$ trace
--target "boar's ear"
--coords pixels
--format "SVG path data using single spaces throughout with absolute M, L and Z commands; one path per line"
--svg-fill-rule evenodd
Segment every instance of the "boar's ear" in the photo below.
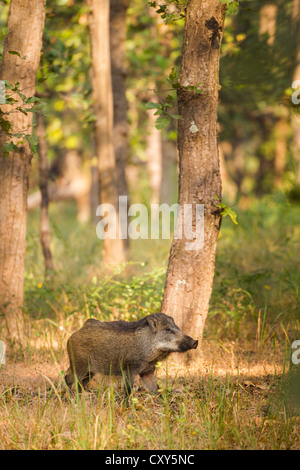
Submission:
M 148 321 L 148 323 L 152 331 L 155 332 L 157 331 L 157 318 L 156 318 L 153 316 L 149 316 Z

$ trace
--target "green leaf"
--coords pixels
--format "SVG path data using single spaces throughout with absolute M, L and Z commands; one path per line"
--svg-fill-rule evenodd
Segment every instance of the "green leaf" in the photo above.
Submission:
M 16 100 L 8 95 L 7 96 L 6 94 L 5 99 L 6 104 L 13 104 L 18 102 L 18 100 Z
M 9 54 L 14 55 L 16 55 L 22 59 L 24 59 L 27 57 L 25 56 L 22 57 L 20 53 L 18 51 L 14 51 L 12 50 L 7 52 L 9 52 Z
M 50 78 L 55 78 L 59 76 L 59 74 L 55 73 L 49 73 L 46 77 L 42 77 L 37 80 L 39 84 L 40 83 L 41 83 L 49 79 Z
M 0 40 L 3 40 L 7 35 L 9 32 L 9 28 L 7 27 L 2 27 L 4 28 L 0 28 Z
M 28 113 L 20 107 L 15 108 L 22 113 L 26 115 L 28 115 Z
M 157 109 L 161 107 L 161 105 L 159 103 L 149 102 L 145 104 L 144 107 L 147 110 L 153 109 Z
M 183 120 L 183 119 L 181 115 L 169 113 L 170 116 L 175 119 L 179 119 Z
M 40 99 L 36 97 L 30 97 L 25 100 L 26 104 L 35 103 L 40 101 Z
M 11 126 L 10 122 L 2 118 L 0 118 L 0 126 L 5 133 L 8 134 L 9 134 L 10 128 L 11 130 Z
M 235 0 L 218 0 L 221 2 L 219 3 L 226 4 L 227 6 L 227 12 L 231 14 L 235 14 L 238 12 L 239 8 L 239 1 Z
M 10 143 L 4 143 L 2 147 L 2 152 L 6 155 L 7 155 L 12 151 L 19 151 L 18 147 L 12 142 L 8 142 Z
M 200 82 L 195 85 L 192 85 L 182 86 L 182 88 L 188 91 L 190 91 L 194 92 L 198 94 L 201 94 L 203 90 L 202 89 L 200 86 L 202 83 Z
M 177 81 L 179 77 L 179 71 L 177 70 L 173 67 L 170 74 L 169 75 L 169 79 L 172 81 Z
M 233 223 L 237 225 L 238 223 L 236 219 L 237 219 L 237 215 L 232 208 L 231 208 L 227 206 L 223 203 L 221 203 L 217 205 L 219 208 L 223 209 L 221 213 L 222 216 L 224 217 L 229 216 Z
M 233 14 L 233 15 L 238 13 L 239 7 L 237 3 L 236 4 L 232 4 L 228 6 L 228 13 Z
M 165 115 L 161 116 L 156 120 L 156 122 L 155 127 L 160 130 L 164 128 L 170 124 L 170 117 Z
M 18 92 L 18 94 L 23 101 L 26 102 L 27 98 L 26 95 L 25 95 L 20 92 Z
M 169 95 L 166 97 L 166 101 L 171 103 L 175 103 L 177 101 L 175 97 L 171 95 Z

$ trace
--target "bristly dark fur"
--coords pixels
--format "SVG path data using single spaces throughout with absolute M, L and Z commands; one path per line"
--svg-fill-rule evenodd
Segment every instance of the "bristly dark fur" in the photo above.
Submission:
M 161 313 L 155 313 L 136 321 L 129 322 L 123 321 L 103 322 L 92 318 L 87 321 L 82 328 L 74 333 L 67 342 L 67 348 L 70 362 L 70 366 L 65 375 L 66 383 L 70 389 L 77 379 L 82 390 L 85 388 L 93 376 L 99 372 L 105 375 L 123 376 L 125 397 L 127 399 L 131 392 L 135 378 L 138 374 L 151 392 L 157 393 L 158 389 L 154 374 L 156 362 L 164 359 L 172 352 L 183 352 L 197 347 L 198 342 L 187 336 L 176 326 L 172 317 Z
M 112 330 L 120 332 L 131 332 L 136 331 L 143 328 L 148 325 L 148 318 L 151 316 L 158 315 L 160 314 L 151 314 L 137 321 L 133 321 L 129 322 L 121 320 L 109 322 L 102 322 L 98 320 L 91 318 L 85 322 L 84 327 L 91 327 L 93 328 L 98 327 L 102 329 Z

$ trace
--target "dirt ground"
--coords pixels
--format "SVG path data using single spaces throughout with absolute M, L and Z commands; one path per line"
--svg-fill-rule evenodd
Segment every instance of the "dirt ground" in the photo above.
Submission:
M 272 347 L 258 351 L 255 344 L 242 344 L 207 340 L 202 343 L 202 359 L 192 366 L 184 367 L 178 363 L 175 355 L 157 367 L 158 384 L 160 388 L 158 397 L 148 393 L 137 378 L 131 397 L 132 401 L 128 409 L 123 407 L 118 388 L 102 388 L 104 378 L 96 375 L 85 394 L 76 398 L 75 394 L 67 394 L 62 374 L 68 367 L 67 358 L 62 349 L 55 354 L 50 348 L 39 354 L 35 351 L 25 362 L 12 362 L 8 353 L 6 363 L 0 369 L 0 449 L 171 449 L 299 449 L 300 419 L 299 413 L 288 416 L 287 408 L 281 397 L 286 376 L 284 350 L 276 350 Z M 121 379 L 116 381 L 121 388 Z
M 227 377 L 232 381 L 237 381 L 246 387 L 252 387 L 264 392 L 277 379 L 281 376 L 284 370 L 284 352 L 266 348 L 262 351 L 256 351 L 255 346 L 249 344 L 241 348 L 236 342 L 222 343 L 211 341 L 202 341 L 201 360 L 196 364 L 186 368 L 177 363 L 174 356 L 169 358 L 167 364 L 163 363 L 157 372 L 158 381 L 164 381 L 166 376 L 166 366 L 168 375 L 174 379 L 176 384 L 176 378 L 183 377 L 198 379 L 209 377 L 214 377 L 223 380 Z M 37 392 L 39 388 L 44 389 L 52 384 L 57 385 L 61 380 L 61 372 L 68 367 L 67 357 L 60 363 L 49 361 L 11 362 L 8 354 L 5 365 L 2 365 L 0 372 L 0 393 L 8 388 L 15 387 L 22 389 L 28 393 Z M 91 390 L 101 378 L 97 376 L 90 384 Z

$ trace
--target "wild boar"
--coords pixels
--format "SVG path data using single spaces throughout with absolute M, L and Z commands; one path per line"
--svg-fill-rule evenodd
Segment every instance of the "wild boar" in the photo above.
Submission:
M 95 319 L 88 319 L 83 327 L 69 338 L 67 345 L 70 366 L 65 376 L 66 383 L 70 389 L 76 378 L 83 389 L 97 372 L 106 375 L 123 376 L 125 397 L 129 397 L 136 376 L 139 375 L 148 389 L 153 392 L 157 392 L 158 388 L 154 374 L 157 362 L 163 360 L 172 352 L 183 352 L 197 348 L 199 342 L 184 334 L 176 325 L 172 317 L 161 313 L 154 313 L 139 320 L 130 322 L 122 321 L 102 322 Z

